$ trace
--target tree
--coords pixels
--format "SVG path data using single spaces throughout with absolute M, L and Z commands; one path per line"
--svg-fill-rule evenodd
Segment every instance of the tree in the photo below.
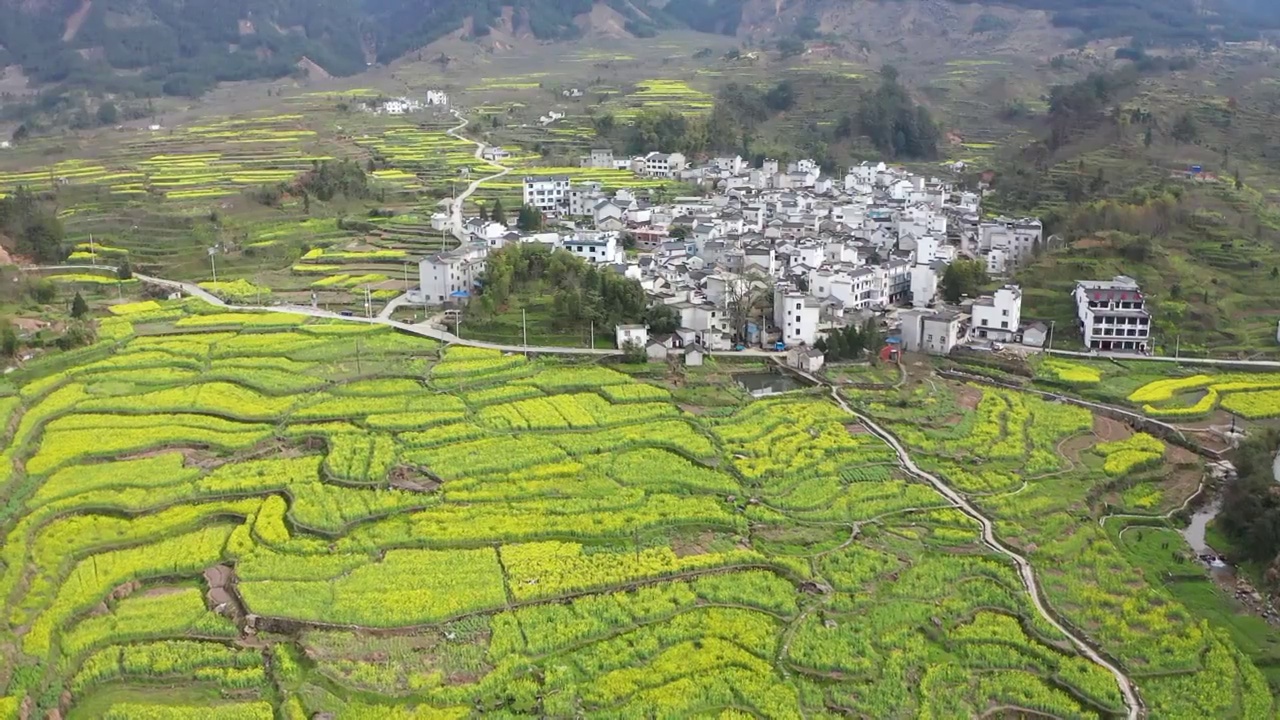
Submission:
M 11 140 L 14 145 L 22 144 L 30 135 L 30 129 L 27 124 L 23 123 L 14 130 L 11 136 Z
M 519 212 L 517 220 L 517 226 L 521 231 L 530 232 L 537 232 L 542 230 L 545 220 L 542 212 L 536 207 L 527 204 L 521 206 Z
M 631 232 L 625 231 L 620 234 L 620 241 L 624 250 L 636 250 L 637 242 L 635 235 Z
M 83 317 L 88 313 L 89 309 L 88 305 L 79 291 L 77 291 L 73 299 L 70 312 L 73 318 L 79 319 Z
M 1181 143 L 1191 143 L 1197 140 L 1198 136 L 1198 127 L 1191 113 L 1187 112 L 1180 115 L 1176 121 L 1171 131 L 1171 136 L 1177 141 Z
M 50 304 L 56 299 L 57 291 L 56 285 L 50 279 L 39 279 L 31 282 L 28 286 L 28 294 L 34 302 L 41 304 Z
M 1239 168 L 1236 168 L 1234 172 L 1234 185 L 1236 190 L 1240 190 L 1243 188 L 1243 184 Z
M 793 36 L 788 36 L 777 42 L 777 46 L 782 58 L 788 58 L 803 54 L 806 50 L 806 45 L 804 41 L 797 37 Z
M 132 278 L 132 274 L 131 265 L 128 259 L 122 259 L 117 267 L 116 275 L 119 280 L 127 280 Z
M 96 113 L 98 122 L 102 125 L 115 125 L 118 121 L 119 117 L 119 113 L 118 109 L 114 103 L 109 101 L 101 104 Z
M 69 350 L 91 344 L 96 340 L 96 332 L 93 326 L 84 320 L 74 320 L 67 327 L 61 337 L 57 339 L 56 344 L 62 350 Z
M 478 206 L 478 215 L 479 219 L 483 221 L 488 222 L 490 218 L 489 213 L 485 204 L 481 203 Z
M 1153 131 L 1151 127 L 1148 127 L 1145 129 L 1143 142 L 1145 148 L 1150 148 L 1153 142 Z
M 8 318 L 4 318 L 0 323 L 0 352 L 3 356 L 11 358 L 17 355 L 19 347 L 19 341 L 16 332 L 12 323 Z
M 500 198 L 495 198 L 490 217 L 492 221 L 505 226 L 507 223 L 507 219 Z
M 975 296 L 988 280 L 985 263 L 978 260 L 958 260 L 949 265 L 944 273 L 941 283 L 943 296 L 946 301 L 954 303 L 960 301 L 963 296 Z

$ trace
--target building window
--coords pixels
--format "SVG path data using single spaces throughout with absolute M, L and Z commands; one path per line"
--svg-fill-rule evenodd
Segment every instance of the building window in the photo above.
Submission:
M 1009 326 L 1008 321 L 1002 321 L 1001 324 L 1001 328 L 1006 329 L 1008 329 Z
M 802 304 L 801 303 L 797 303 L 796 306 L 796 310 L 801 310 L 802 306 Z

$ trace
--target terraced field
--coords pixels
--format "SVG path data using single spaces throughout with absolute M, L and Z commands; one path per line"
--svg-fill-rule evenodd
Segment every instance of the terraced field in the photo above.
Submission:
M 1056 717 L 1103 717 L 1125 711 L 1114 677 L 1082 656 L 1032 606 L 1013 565 L 981 543 L 977 524 L 928 486 L 901 473 L 892 450 L 816 390 L 751 402 L 731 384 L 732 365 L 692 369 L 677 383 L 661 368 L 549 361 L 430 343 L 379 327 L 321 323 L 294 316 L 230 313 L 192 301 L 118 304 L 102 323 L 100 343 L 11 373 L 0 406 L 9 423 L 0 464 L 5 540 L 0 549 L 5 658 L 0 719 L 58 708 L 65 717 L 305 718 L 326 710 L 344 718 L 437 717 L 972 717 L 1001 708 Z M 1159 466 L 1164 448 L 1137 439 L 1120 448 L 1094 443 L 1089 414 L 1009 392 L 948 388 L 944 391 L 856 391 L 853 400 L 885 421 L 941 474 L 998 519 L 999 533 L 1035 559 L 1050 603 L 1136 678 L 1143 697 L 1163 717 L 1264 717 L 1272 711 L 1266 680 L 1221 631 L 1200 622 L 1137 568 L 1088 514 L 1090 488 Z

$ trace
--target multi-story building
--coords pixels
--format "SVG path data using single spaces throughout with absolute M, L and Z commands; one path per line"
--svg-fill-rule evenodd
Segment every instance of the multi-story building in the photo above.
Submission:
M 525 205 L 536 207 L 543 212 L 558 212 L 567 208 L 570 184 L 569 176 L 557 175 L 555 176 L 528 176 L 524 178 L 523 201 Z
M 484 271 L 488 248 L 486 244 L 471 244 L 419 260 L 420 285 L 424 303 L 429 305 L 462 302 L 470 297 L 478 279 Z
M 821 310 L 821 301 L 802 292 L 789 292 L 779 289 L 775 292 L 782 297 L 775 297 L 775 323 L 782 331 L 782 340 L 788 348 L 803 344 L 811 346 L 816 342 Z
M 910 352 L 922 352 L 938 355 L 947 355 L 959 342 L 963 335 L 963 324 L 964 316 L 952 311 L 936 311 L 915 309 L 906 311 L 901 314 L 903 324 L 901 334 L 903 350 Z
M 1076 302 L 1078 319 L 1085 346 L 1092 350 L 1147 353 L 1151 346 L 1151 317 L 1145 306 L 1145 299 L 1137 282 L 1126 276 L 1118 276 L 1109 281 L 1078 281 L 1073 296 Z
M 1022 295 L 1020 287 L 1016 285 L 1006 285 L 996 290 L 991 296 L 981 297 L 973 303 L 971 310 L 972 320 L 970 334 L 976 339 L 986 339 L 1004 342 L 1012 341 L 1019 330 L 1021 313 Z

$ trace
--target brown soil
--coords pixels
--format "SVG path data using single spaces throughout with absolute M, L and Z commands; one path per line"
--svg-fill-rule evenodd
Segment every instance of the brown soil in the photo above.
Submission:
M 1134 434 L 1132 430 L 1125 424 L 1107 417 L 1095 415 L 1093 431 L 1102 442 L 1112 442 L 1126 439 Z
M 714 533 L 707 531 L 695 537 L 678 537 L 673 539 L 672 548 L 677 557 L 681 557 L 706 554 L 709 548 L 714 541 L 715 537 Z
M 701 406 L 680 403 L 678 406 L 683 411 L 696 416 L 700 416 L 706 412 L 706 408 Z
M 978 388 L 972 387 L 968 385 L 962 385 L 957 390 L 957 404 L 962 408 L 969 411 L 973 411 L 977 409 L 982 397 L 982 391 Z
M 1072 243 L 1072 249 L 1086 249 L 1104 247 L 1109 247 L 1111 244 L 1109 240 L 1101 237 L 1093 236 L 1094 237 L 1083 238 Z
M 300 69 L 306 71 L 308 79 L 316 80 L 328 80 L 333 77 L 324 69 L 313 61 L 304 56 L 300 59 L 296 65 Z
M 68 42 L 74 39 L 86 19 L 88 14 L 92 7 L 92 0 L 82 0 L 80 7 L 68 17 L 62 38 L 62 42 Z
M 1091 434 L 1086 434 L 1071 438 L 1061 444 L 1059 447 L 1060 452 L 1067 460 L 1076 465 L 1081 465 L 1080 453 L 1091 447 L 1097 442 L 1097 438 Z
M 857 435 L 868 434 L 869 432 L 866 427 L 859 423 L 845 424 L 845 428 L 848 433 L 852 435 Z
M 50 326 L 49 322 L 33 318 L 20 318 L 13 318 L 12 323 L 19 329 L 24 332 L 35 332 Z

